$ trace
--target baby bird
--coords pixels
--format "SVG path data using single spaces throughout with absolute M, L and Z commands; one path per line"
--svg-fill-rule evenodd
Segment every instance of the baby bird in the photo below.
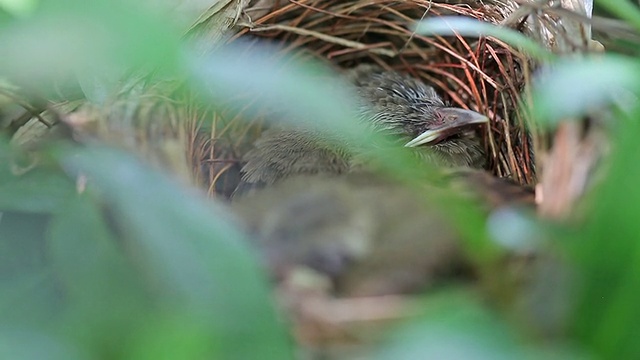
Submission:
M 471 168 L 481 168 L 484 162 L 483 148 L 474 127 L 487 122 L 487 117 L 472 111 L 448 107 L 431 86 L 410 76 L 370 66 L 360 66 L 345 73 L 358 95 L 358 110 L 362 121 L 376 131 L 396 136 L 400 144 L 412 148 L 427 160 L 443 166 L 462 168 L 453 170 L 448 186 L 442 187 L 426 182 L 420 190 L 377 174 L 362 164 L 360 155 L 348 147 L 335 146 L 320 130 L 297 128 L 273 127 L 262 134 L 246 157 L 247 162 L 243 169 L 243 182 L 235 193 L 261 184 L 269 186 L 249 196 L 235 196 L 231 207 L 251 234 L 267 268 L 275 278 L 284 279 L 299 266 L 310 268 L 330 278 L 337 294 L 349 296 L 368 296 L 415 292 L 437 281 L 440 275 L 456 275 L 468 265 L 459 245 L 460 234 L 454 223 L 449 221 L 437 203 L 429 203 L 423 193 L 435 198 L 450 191 L 466 195 L 467 191 L 484 195 L 485 190 L 511 188 L 509 184 Z M 500 196 L 495 199 L 483 199 L 490 207 L 502 205 Z M 519 198 L 530 200 L 528 193 Z
M 481 142 L 473 127 L 488 122 L 488 117 L 473 111 L 448 107 L 431 86 L 409 75 L 383 69 L 372 65 L 362 65 L 345 72 L 345 76 L 354 87 L 359 98 L 358 110 L 361 118 L 376 131 L 397 136 L 404 141 L 404 146 L 413 148 L 428 161 L 442 166 L 482 168 L 485 158 Z M 262 185 L 269 185 L 292 176 L 322 174 L 333 175 L 347 172 L 354 167 L 354 158 L 348 149 L 329 145 L 320 132 L 314 130 L 285 128 L 277 126 L 266 130 L 256 142 L 254 148 L 246 154 L 241 183 L 237 192 L 242 193 L 244 189 Z

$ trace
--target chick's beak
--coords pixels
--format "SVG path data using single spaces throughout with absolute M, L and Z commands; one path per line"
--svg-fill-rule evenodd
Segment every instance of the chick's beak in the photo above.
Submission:
M 435 144 L 451 136 L 462 132 L 472 125 L 486 123 L 489 121 L 488 117 L 474 111 L 457 108 L 441 108 L 436 111 L 436 115 L 444 119 L 443 124 L 439 127 L 427 130 L 404 145 L 407 147 L 414 147 L 426 144 Z

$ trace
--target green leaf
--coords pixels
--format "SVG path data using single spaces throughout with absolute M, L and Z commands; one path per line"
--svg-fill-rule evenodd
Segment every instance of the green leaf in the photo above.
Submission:
M 27 173 L 21 176 L 13 176 L 1 180 L 0 185 L 0 210 L 7 210 L 27 212 L 54 212 L 59 208 L 75 193 L 74 184 L 67 178 L 55 172 L 39 169 Z
M 27 19 L 9 22 L 0 27 L 0 76 L 4 76 L 17 85 L 40 94 L 51 95 L 61 86 L 76 86 L 75 81 L 76 76 L 84 77 L 90 74 L 105 83 L 114 82 L 125 72 L 137 67 L 174 73 L 178 64 L 180 31 L 159 17 L 134 4 L 117 0 L 95 0 L 88 2 L 77 0 L 59 0 L 44 2 L 38 12 Z M 91 78 L 83 82 L 88 83 L 95 81 Z
M 531 347 L 522 342 L 517 334 L 493 313 L 481 305 L 474 292 L 457 290 L 436 294 L 431 294 L 424 302 L 425 315 L 412 321 L 394 333 L 388 345 L 384 346 L 376 358 L 381 360 L 426 359 L 554 359 L 578 359 L 578 354 L 563 348 Z
M 475 19 L 467 17 L 455 16 L 438 16 L 419 22 L 416 26 L 416 32 L 425 35 L 445 35 L 454 36 L 456 35 L 474 37 L 489 36 L 497 38 L 514 47 L 521 49 L 537 59 L 546 61 L 553 60 L 555 57 L 551 52 L 545 49 L 533 40 L 519 32 Z
M 31 327 L 42 329 L 51 324 L 53 319 L 59 314 L 62 308 L 62 303 L 54 275 L 48 268 L 41 268 L 35 269 L 24 267 L 22 272 L 12 273 L 12 277 L 4 278 L 0 281 L 0 327 L 8 327 L 15 328 Z
M 58 326 L 68 338 L 72 339 L 93 354 L 94 359 L 107 355 L 120 358 L 126 353 L 126 347 L 142 324 L 157 309 L 149 295 L 149 290 L 124 256 L 124 252 L 108 228 L 103 215 L 90 196 L 83 194 L 69 200 L 52 220 L 49 236 L 49 244 L 51 265 L 56 275 L 56 280 L 64 295 L 64 316 L 59 319 Z
M 33 13 L 37 6 L 39 1 L 37 0 L 0 0 L 0 10 L 4 9 L 6 11 L 14 16 L 19 17 L 25 17 Z
M 327 67 L 315 62 L 303 62 L 278 52 L 276 48 L 265 44 L 248 46 L 241 42 L 231 44 L 204 58 L 190 57 L 187 66 L 191 71 L 193 84 L 200 89 L 207 100 L 212 99 L 218 103 L 231 105 L 248 111 L 250 116 L 269 109 L 278 117 L 270 120 L 286 124 L 311 128 L 330 134 L 339 135 L 348 140 L 360 144 L 379 136 L 356 120 L 356 95 L 352 88 L 333 71 Z
M 552 67 L 541 74 L 535 83 L 533 97 L 534 105 L 533 114 L 540 124 L 554 125 L 563 120 L 573 118 L 578 118 L 595 110 L 601 110 L 606 106 L 614 103 L 626 108 L 638 101 L 637 95 L 640 88 L 640 65 L 634 59 L 610 55 L 577 59 L 566 59 L 555 63 Z
M 33 330 L 22 330 L 7 328 L 0 328 L 0 358 L 5 359 L 28 360 L 68 360 L 87 359 L 74 348 L 60 339 L 53 337 L 49 334 Z
M 138 267 L 157 296 L 160 308 L 174 314 L 181 314 L 190 321 L 205 322 L 215 334 L 220 336 L 223 358 L 259 358 L 276 359 L 287 358 L 289 349 L 281 325 L 277 322 L 265 281 L 247 245 L 247 239 L 237 228 L 225 209 L 211 204 L 203 199 L 203 195 L 186 191 L 159 174 L 144 167 L 129 155 L 100 148 L 89 148 L 81 151 L 67 153 L 60 158 L 68 169 L 85 173 L 100 191 L 112 211 L 112 218 L 132 256 L 133 263 Z
M 637 6 L 630 1 L 626 0 L 598 0 L 598 6 L 601 6 L 622 19 L 626 20 L 627 23 L 633 26 L 637 29 L 640 29 L 640 11 Z
M 640 233 L 640 224 L 638 218 L 640 199 L 640 189 L 637 185 L 640 181 L 640 146 L 638 146 L 637 135 L 640 131 L 640 108 L 636 107 L 631 114 L 619 116 L 620 125 L 616 133 L 616 149 L 611 159 L 609 176 L 591 199 L 591 210 L 587 219 L 573 239 L 573 254 L 579 261 L 582 290 L 576 296 L 576 306 L 574 316 L 574 333 L 581 341 L 589 346 L 602 358 L 640 358 L 640 345 L 634 335 L 640 332 L 640 309 L 637 305 L 640 301 L 640 243 L 637 238 Z
M 107 316 L 114 313 L 117 306 L 126 304 L 133 306 L 141 301 L 143 288 L 136 277 L 132 267 L 125 260 L 100 211 L 90 200 L 89 196 L 79 195 L 68 201 L 53 218 L 49 234 L 49 245 L 53 267 L 60 280 L 64 285 L 67 299 L 75 306 L 88 306 Z
M 221 359 L 228 358 L 229 354 L 224 352 L 223 337 L 224 329 L 213 329 L 205 323 L 196 319 L 174 314 L 160 314 L 142 326 L 135 339 L 136 341 L 129 354 L 129 358 L 133 360 L 162 360 L 185 359 Z M 237 341 L 234 345 L 239 347 L 244 346 Z

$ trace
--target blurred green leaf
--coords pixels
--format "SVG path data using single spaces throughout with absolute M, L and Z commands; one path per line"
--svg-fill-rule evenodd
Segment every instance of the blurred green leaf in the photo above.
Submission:
M 640 132 L 640 108 L 636 107 L 631 114 L 619 116 L 620 125 L 616 132 L 616 150 L 611 160 L 610 174 L 591 200 L 591 212 L 583 227 L 579 229 L 573 242 L 573 251 L 581 268 L 582 292 L 576 296 L 577 305 L 574 315 L 574 332 L 583 343 L 591 347 L 601 358 L 640 358 L 640 346 L 635 335 L 640 332 L 640 243 L 637 238 L 640 233 L 640 223 L 638 219 L 640 199 L 640 165 L 638 161 L 640 154 L 637 137 Z
M 10 281 L 20 276 L 30 274 L 35 271 L 42 270 L 45 263 L 46 254 L 43 250 L 45 233 L 48 227 L 49 217 L 45 214 L 34 214 L 10 211 L 1 213 L 0 218 L 0 280 L 5 281 Z
M 197 194 L 187 192 L 153 171 L 147 169 L 129 155 L 98 148 L 90 148 L 74 153 L 67 153 L 60 158 L 68 169 L 85 173 L 100 190 L 112 211 L 114 224 L 121 233 L 134 264 L 139 268 L 151 289 L 157 294 L 159 308 L 174 314 L 183 314 L 185 320 L 203 322 L 219 338 L 224 359 L 258 358 L 276 359 L 287 358 L 289 349 L 282 327 L 277 321 L 264 278 L 259 272 L 256 260 L 250 254 L 246 237 L 238 231 L 225 209 L 211 204 Z
M 77 76 L 83 77 L 89 74 L 104 82 L 113 81 L 126 72 L 137 67 L 175 72 L 178 64 L 180 32 L 161 19 L 136 5 L 118 0 L 95 0 L 88 2 L 77 0 L 59 0 L 44 2 L 37 13 L 28 19 L 9 22 L 0 26 L 0 73 L 16 84 L 39 93 L 53 93 L 58 86 L 68 85 Z
M 560 348 L 533 348 L 523 342 L 506 323 L 502 322 L 496 315 L 481 305 L 476 293 L 469 291 L 457 290 L 431 295 L 425 300 L 424 307 L 426 311 L 424 316 L 411 322 L 394 333 L 389 344 L 385 346 L 376 358 L 381 360 L 420 359 L 553 359 L 578 359 L 577 353 Z
M 126 354 L 127 344 L 131 343 L 143 322 L 156 310 L 143 282 L 123 256 L 123 252 L 109 230 L 102 214 L 87 194 L 70 199 L 52 220 L 49 239 L 49 244 L 52 267 L 56 274 L 56 280 L 64 291 L 65 311 L 59 327 L 68 338 L 74 339 L 74 343 L 79 344 L 96 358 L 110 357 L 121 358 Z
M 69 179 L 64 177 L 58 173 L 39 169 L 27 173 L 21 176 L 12 176 L 11 178 L 0 179 L 0 210 L 8 210 L 28 212 L 54 212 L 75 193 L 74 185 Z
M 194 85 L 202 90 L 205 97 L 219 103 L 248 108 L 250 115 L 269 109 L 276 117 L 269 120 L 292 126 L 300 126 L 339 136 L 343 139 L 359 145 L 373 139 L 381 142 L 380 135 L 375 133 L 356 120 L 356 95 L 351 87 L 329 68 L 318 63 L 298 61 L 291 57 L 278 52 L 278 49 L 266 44 L 247 44 L 240 42 L 235 42 L 202 59 L 194 57 L 188 58 L 188 64 Z
M 540 124 L 554 125 L 559 121 L 582 116 L 594 110 L 601 110 L 604 106 L 616 103 L 624 107 L 635 106 L 638 100 L 637 94 L 640 89 L 640 65 L 636 60 L 619 56 L 608 55 L 596 57 L 566 59 L 558 62 L 541 74 L 536 81 L 533 95 L 534 105 L 533 114 Z
M 231 354 L 223 352 L 224 346 L 222 337 L 215 338 L 220 333 L 224 333 L 225 329 L 215 329 L 217 332 L 212 332 L 211 328 L 201 321 L 177 316 L 173 315 L 156 317 L 142 326 L 136 337 L 136 343 L 131 350 L 129 358 L 133 360 L 162 360 L 185 359 L 228 359 Z M 233 346 L 242 346 L 237 341 Z M 269 358 L 275 358 L 268 354 L 264 354 Z
M 116 242 L 104 221 L 103 215 L 89 199 L 87 195 L 78 196 L 68 200 L 53 218 L 49 235 L 49 245 L 53 266 L 61 281 L 65 284 L 67 296 L 75 302 L 106 308 L 120 297 L 136 293 L 142 287 L 134 281 L 133 270 L 129 264 L 125 262 Z
M 0 9 L 3 9 L 14 16 L 19 17 L 25 17 L 33 13 L 38 4 L 39 0 L 0 0 Z
M 446 35 L 453 36 L 457 35 L 474 37 L 489 36 L 499 39 L 510 45 L 521 49 L 537 59 L 549 61 L 555 58 L 554 54 L 542 47 L 533 40 L 518 32 L 504 27 L 500 27 L 492 24 L 468 17 L 454 16 L 438 16 L 419 22 L 416 26 L 416 32 L 425 35 Z
M 63 307 L 63 302 L 60 296 L 60 290 L 57 286 L 54 274 L 47 268 L 43 266 L 36 268 L 24 266 L 13 272 L 0 281 L 0 327 L 10 327 L 14 329 L 32 326 L 36 328 L 44 329 L 49 326 Z
M 0 328 L 0 358 L 4 359 L 27 360 L 69 360 L 86 359 L 76 349 L 60 340 L 48 334 L 31 330 L 20 330 L 13 328 Z
M 232 19 L 237 20 L 240 16 L 243 10 L 249 5 L 249 1 L 245 0 L 190 0 L 186 1 L 182 1 L 177 10 L 184 15 L 191 14 L 190 28 L 186 31 L 193 31 L 195 27 L 199 26 L 206 22 L 209 29 L 202 40 L 207 41 L 211 40 L 216 41 L 216 37 L 214 31 L 221 35 L 231 28 L 236 23 Z M 208 44 L 210 46 L 215 44 Z
M 54 274 L 49 265 L 46 238 L 49 222 L 49 214 L 36 214 L 10 211 L 0 214 L 0 326 L 10 326 L 15 329 L 25 326 L 42 326 L 49 323 L 59 313 L 62 306 L 62 300 L 59 287 Z
M 630 1 L 626 0 L 598 0 L 597 5 L 607 9 L 607 10 L 625 20 L 630 24 L 633 25 L 636 29 L 640 29 L 640 11 L 637 6 Z
M 51 225 L 49 243 L 52 265 L 60 282 L 64 288 L 66 301 L 71 311 L 70 315 L 78 322 L 73 328 L 79 336 L 96 333 L 95 324 L 101 322 L 119 322 L 121 329 L 132 329 L 124 324 L 139 320 L 146 310 L 150 310 L 144 302 L 144 287 L 137 277 L 130 264 L 125 261 L 121 250 L 104 221 L 104 217 L 87 196 L 83 195 L 69 200 L 54 218 Z

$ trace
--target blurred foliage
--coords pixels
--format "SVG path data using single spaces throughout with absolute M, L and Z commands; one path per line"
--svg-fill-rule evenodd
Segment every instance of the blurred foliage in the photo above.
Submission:
M 19 342 L 2 351 L 10 351 L 2 358 L 23 358 L 12 355 L 27 352 L 42 331 L 59 338 L 56 343 L 72 342 L 71 349 L 92 358 L 251 358 L 257 356 L 276 359 L 286 358 L 290 350 L 283 329 L 276 319 L 263 278 L 241 232 L 237 230 L 225 212 L 141 165 L 128 155 L 101 148 L 55 148 L 50 151 L 55 166 L 14 179 L 5 170 L 0 191 L 3 213 L 0 225 L 2 240 L 0 322 L 10 330 L 20 331 L 25 348 Z M 86 190 L 78 194 L 73 180 L 85 177 L 92 179 Z M 243 346 L 244 341 L 251 341 L 252 347 Z M 6 336 L 18 336 L 11 331 Z
M 587 357 L 577 349 L 567 346 L 533 346 L 507 326 L 497 314 L 493 313 L 472 300 L 476 296 L 471 292 L 457 289 L 446 291 L 432 295 L 424 303 L 424 307 L 428 309 L 425 316 L 417 319 L 392 335 L 388 344 L 378 354 L 377 359 L 415 359 L 419 358 L 450 359 L 582 359 Z
M 603 11 L 618 17 L 623 20 L 628 24 L 636 28 L 636 30 L 640 29 L 640 9 L 637 3 L 626 0 L 621 1 L 615 0 L 599 0 L 594 3 L 596 12 Z
M 640 310 L 637 306 L 640 296 L 640 238 L 640 224 L 637 220 L 640 209 L 640 190 L 636 185 L 640 177 L 640 165 L 637 160 L 640 155 L 640 149 L 636 136 L 640 130 L 640 108 L 637 103 L 631 112 L 617 114 L 616 121 L 621 122 L 615 132 L 616 152 L 611 158 L 610 171 L 606 180 L 591 200 L 591 211 L 583 227 L 576 232 L 571 253 L 576 257 L 583 283 L 583 290 L 577 300 L 574 316 L 574 331 L 580 340 L 604 358 L 636 358 L 640 356 L 640 346 L 633 340 L 634 336 L 640 329 Z M 637 72 L 628 76 L 639 76 Z
M 540 60 L 554 60 L 554 54 L 548 51 L 534 40 L 530 39 L 521 33 L 510 29 L 495 26 L 489 23 L 465 17 L 447 16 L 436 17 L 420 22 L 416 27 L 416 31 L 421 34 L 430 35 L 436 34 L 440 35 L 476 37 L 481 36 L 492 36 L 500 39 L 512 46 L 519 48 L 533 58 Z
M 578 119 L 603 109 L 612 104 L 621 109 L 631 110 L 637 103 L 637 94 L 640 89 L 640 67 L 636 59 L 613 55 L 605 57 L 593 56 L 580 59 L 557 61 L 552 68 L 540 74 L 536 80 L 536 85 L 534 95 L 534 116 L 544 125 L 554 127 L 561 121 L 571 118 Z
M 2 137 L 0 149 L 0 359 L 198 359 L 284 359 L 293 357 L 291 341 L 275 312 L 267 281 L 244 235 L 224 209 L 140 163 L 130 155 L 93 145 L 55 144 L 46 149 L 44 166 L 17 176 L 11 164 L 23 155 Z M 606 116 L 614 135 L 609 175 L 589 198 L 585 219 L 566 224 L 535 223 L 553 244 L 557 243 L 576 270 L 578 286 L 574 294 L 567 334 L 550 348 L 507 320 L 508 316 L 489 310 L 466 291 L 453 291 L 425 303 L 427 314 L 393 333 L 377 354 L 380 359 L 425 357 L 489 359 L 502 358 L 573 358 L 587 353 L 600 358 L 640 358 L 640 346 L 634 335 L 640 332 L 640 221 L 640 167 L 638 85 L 640 59 L 605 54 L 597 59 L 564 59 L 537 83 L 533 105 L 540 124 L 551 124 L 592 113 L 595 108 L 611 104 L 619 109 Z M 81 89 L 89 100 L 98 101 L 126 74 L 134 70 L 152 72 L 159 77 L 191 77 L 191 86 L 199 91 L 203 101 L 229 101 L 243 91 L 288 113 L 285 118 L 310 120 L 314 124 L 348 135 L 379 158 L 389 173 L 408 182 L 428 176 L 430 171 L 415 164 L 405 151 L 381 153 L 366 144 L 382 142 L 350 119 L 349 95 L 330 81 L 317 81 L 330 75 L 315 65 L 295 67 L 288 62 L 286 72 L 265 48 L 249 57 L 239 55 L 242 49 L 222 49 L 204 58 L 195 58 L 179 40 L 181 27 L 141 5 L 111 0 L 48 0 L 31 9 L 33 2 L 0 2 L 0 76 L 41 98 L 57 97 L 59 88 Z M 478 262 L 495 259 L 494 244 L 489 243 L 481 213 L 467 203 L 450 202 L 450 210 L 467 236 L 467 251 L 477 254 Z M 638 28 L 640 23 L 637 8 L 626 1 L 604 1 L 600 4 Z M 508 40 L 543 58 L 551 59 L 543 50 L 508 33 Z M 469 32 L 501 37 L 504 32 L 464 23 Z M 441 28 L 421 29 L 442 33 Z
M 37 6 L 38 1 L 34 0 L 2 0 L 0 3 L 0 9 L 15 16 L 27 16 L 31 14 Z

